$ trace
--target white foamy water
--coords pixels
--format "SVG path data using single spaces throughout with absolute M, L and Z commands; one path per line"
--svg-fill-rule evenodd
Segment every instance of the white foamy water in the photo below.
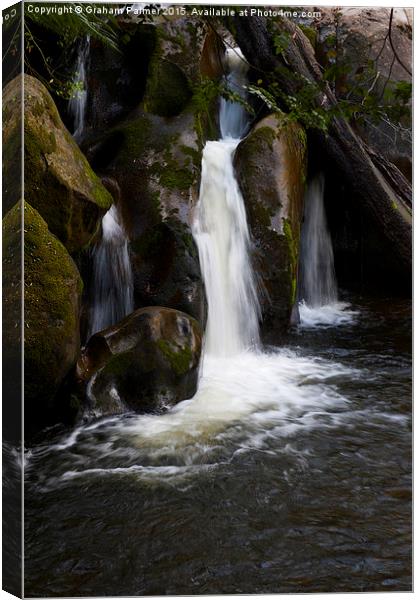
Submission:
M 340 302 L 336 302 L 321 306 L 309 306 L 303 301 L 299 303 L 300 321 L 300 328 L 305 329 L 320 327 L 330 327 L 353 324 L 356 320 L 359 312 L 352 309 L 350 303 Z
M 222 99 L 220 109 L 220 124 L 223 140 L 207 142 L 203 152 L 200 194 L 193 227 L 193 234 L 198 247 L 202 274 L 204 279 L 208 306 L 208 316 L 205 339 L 205 355 L 216 356 L 229 356 L 257 346 L 259 342 L 259 325 L 260 311 L 256 285 L 250 258 L 250 236 L 243 199 L 234 173 L 233 160 L 235 150 L 247 126 L 246 112 L 241 104 Z M 230 72 L 227 79 L 228 85 L 238 89 L 244 94 L 247 65 L 238 49 L 230 49 L 225 56 Z
M 73 136 L 76 141 L 80 141 L 84 132 L 87 102 L 87 72 L 90 53 L 90 36 L 87 36 L 81 43 L 78 52 L 76 69 L 73 82 L 77 87 L 69 101 L 68 111 L 74 117 L 74 129 Z
M 90 310 L 89 337 L 95 333 L 115 324 L 134 310 L 133 290 L 133 277 L 128 248 L 128 241 L 116 206 L 113 204 L 102 220 L 102 238 L 93 250 L 93 293 L 92 305 Z
M 200 198 L 197 209 L 193 232 L 199 251 L 200 262 L 208 301 L 208 318 L 206 331 L 205 352 L 210 355 L 232 355 L 257 345 L 259 341 L 259 317 L 260 313 L 256 287 L 249 254 L 250 239 L 243 200 L 233 170 L 233 155 L 239 140 L 226 140 L 217 142 L 208 142 L 203 153 Z
M 284 350 L 269 353 L 245 352 L 226 358 L 206 356 L 199 388 L 194 398 L 180 403 L 169 412 L 162 415 L 137 415 L 112 417 L 74 430 L 70 435 L 51 446 L 36 449 L 34 457 L 35 461 L 44 463 L 58 451 L 61 459 L 51 472 L 39 473 L 39 483 L 46 489 L 62 486 L 77 478 L 97 476 L 135 477 L 146 482 L 172 481 L 176 484 L 187 481 L 198 473 L 232 461 L 242 452 L 257 451 L 273 454 L 292 453 L 297 461 L 304 460 L 304 453 L 287 444 L 298 432 L 325 428 L 332 429 L 353 417 L 348 408 L 348 402 L 337 390 L 337 382 L 361 377 L 362 373 L 333 362 L 297 355 L 294 351 Z

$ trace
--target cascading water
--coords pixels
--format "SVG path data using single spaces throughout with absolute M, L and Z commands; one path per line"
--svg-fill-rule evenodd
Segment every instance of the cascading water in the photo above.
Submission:
M 334 264 L 334 259 L 332 243 L 327 224 L 324 202 L 324 177 L 322 173 L 312 180 L 308 186 L 305 201 L 304 219 L 301 240 L 301 267 L 300 271 L 301 283 L 301 295 L 308 306 L 317 307 L 337 302 L 338 296 Z
M 261 351 L 259 344 L 259 306 L 256 285 L 250 258 L 251 245 L 244 204 L 234 173 L 233 162 L 234 152 L 248 125 L 243 105 L 222 100 L 220 110 L 222 140 L 207 142 L 203 152 L 200 196 L 193 226 L 193 233 L 198 247 L 208 304 L 208 314 L 201 376 L 196 396 L 180 403 L 163 415 L 116 416 L 97 424 L 81 427 L 50 450 L 65 453 L 63 473 L 51 475 L 49 485 L 56 486 L 83 477 L 132 474 L 147 481 L 175 480 L 182 483 L 202 470 L 232 463 L 242 452 L 261 451 L 270 454 L 289 452 L 282 440 L 299 429 L 329 426 L 331 410 L 345 410 L 346 400 L 337 392 L 334 381 L 357 377 L 356 371 L 317 357 L 313 359 L 286 348 Z M 107 312 L 114 306 L 126 306 L 118 292 L 131 289 L 126 241 L 114 206 L 104 218 L 104 236 L 95 253 L 96 298 L 93 313 L 92 332 L 120 318 Z M 244 81 L 241 53 L 236 49 L 227 53 L 227 62 L 232 72 L 228 82 Z M 83 452 L 82 469 L 78 460 L 79 446 Z M 118 447 L 109 453 L 109 440 Z M 291 448 L 289 456 L 297 456 Z
M 346 303 L 338 302 L 338 291 L 334 265 L 334 258 L 332 242 L 328 228 L 324 203 L 324 194 L 325 180 L 323 174 L 319 174 L 309 183 L 305 197 L 304 219 L 301 236 L 300 271 L 300 314 L 302 326 L 333 325 L 351 322 L 355 313 L 347 310 L 348 306 Z
M 89 336 L 114 324 L 133 311 L 134 304 L 133 297 L 133 277 L 128 248 L 128 242 L 116 204 L 112 206 L 102 219 L 102 239 L 93 250 L 93 288 L 94 292 L 92 305 L 90 311 Z
M 73 136 L 76 141 L 80 141 L 83 135 L 85 126 L 85 120 L 87 101 L 87 78 L 88 64 L 90 52 L 90 36 L 87 36 L 80 44 L 78 51 L 76 69 L 73 81 L 76 89 L 69 101 L 68 111 L 74 120 L 74 129 Z
M 247 128 L 246 112 L 241 104 L 221 99 L 220 115 L 221 140 L 208 142 L 203 151 L 200 195 L 193 232 L 198 248 L 208 303 L 208 314 L 205 351 L 211 355 L 233 355 L 257 345 L 259 341 L 259 322 L 260 312 L 256 286 L 250 259 L 250 238 L 243 199 L 234 174 L 233 157 L 241 136 Z M 230 50 L 227 54 L 228 65 L 232 70 L 227 79 L 229 86 L 241 84 L 242 90 L 247 64 L 238 50 Z
M 230 138 L 238 140 L 244 136 L 247 131 L 249 124 L 248 116 L 242 104 L 221 98 L 220 105 L 220 128 L 222 139 Z M 225 57 L 228 73 L 226 77 L 226 83 L 228 90 L 235 93 L 245 101 L 246 95 L 246 87 L 247 80 L 248 64 L 239 48 L 229 48 L 226 52 Z

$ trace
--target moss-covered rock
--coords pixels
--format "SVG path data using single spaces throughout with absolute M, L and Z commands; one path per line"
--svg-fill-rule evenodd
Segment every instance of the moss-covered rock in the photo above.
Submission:
M 3 234 L 2 278 L 3 288 L 2 304 L 3 308 L 3 354 L 2 358 L 3 370 L 2 374 L 3 410 L 7 412 L 8 418 L 3 420 L 3 438 L 9 440 L 21 440 L 21 424 L 22 362 L 21 346 L 22 338 L 22 280 L 23 276 L 22 263 L 22 233 L 21 204 L 17 203 L 14 208 L 5 215 L 2 226 Z
M 90 382 L 88 398 L 92 412 L 103 414 L 114 414 L 129 409 L 139 412 L 158 412 L 182 400 L 192 397 L 196 390 L 201 349 L 201 328 L 195 319 L 182 312 L 160 307 L 151 307 L 138 310 L 116 325 L 96 334 L 90 339 L 79 360 L 77 371 L 80 381 Z
M 47 225 L 37 211 L 25 202 L 24 207 L 24 319 L 25 418 L 28 432 L 58 420 L 61 408 L 55 402 L 56 394 L 64 379 L 76 362 L 79 350 L 79 314 L 82 282 L 76 266 L 61 242 L 49 232 Z M 19 327 L 20 317 L 17 311 L 20 304 L 19 270 L 22 216 L 21 203 L 17 203 L 3 219 L 5 284 L 4 295 L 6 305 L 15 304 L 16 310 L 9 312 L 12 318 L 6 333 L 7 341 L 15 346 L 15 355 L 19 350 Z
M 2 103 L 2 131 L 3 141 L 2 164 L 3 169 L 2 192 L 3 215 L 5 215 L 22 197 L 22 125 L 22 95 L 21 77 L 19 76 L 3 88 Z
M 73 252 L 89 244 L 96 233 L 102 216 L 112 203 L 112 197 L 103 186 L 60 119 L 56 106 L 43 84 L 33 77 L 25 75 L 24 88 L 25 115 L 24 122 L 24 144 L 25 198 L 40 214 L 47 223 L 50 231 L 60 239 L 69 252 Z M 16 169 L 12 162 L 16 152 L 16 140 L 20 133 L 20 120 L 15 110 L 10 110 L 4 124 L 4 146 L 5 164 L 11 169 Z M 5 98 L 17 97 L 21 79 L 17 78 L 6 87 Z M 13 204 L 18 200 L 12 196 L 10 200 Z
M 186 106 L 192 96 L 192 92 L 187 77 L 183 72 L 175 63 L 162 59 L 157 55 L 150 66 L 150 75 L 148 79 L 144 105 L 145 110 L 164 117 L 169 117 L 178 115 Z
M 254 244 L 255 260 L 256 269 L 266 292 L 262 300 L 263 318 L 263 331 L 266 339 L 284 332 L 288 328 L 296 301 L 300 228 L 303 211 L 303 201 L 306 173 L 306 136 L 302 128 L 296 122 L 289 122 L 281 115 L 271 115 L 261 120 L 237 148 L 235 159 L 235 166 L 239 182 L 243 195 Z

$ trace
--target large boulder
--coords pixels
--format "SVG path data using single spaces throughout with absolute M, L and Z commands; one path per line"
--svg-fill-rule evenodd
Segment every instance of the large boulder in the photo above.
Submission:
M 97 232 L 101 217 L 112 204 L 112 196 L 103 186 L 61 120 L 53 100 L 41 82 L 30 76 L 24 75 L 24 100 L 25 104 L 24 139 L 25 198 L 39 213 L 47 223 L 51 232 L 56 235 L 71 253 L 88 245 Z M 20 134 L 20 118 L 13 106 L 17 106 L 21 81 L 19 76 L 7 85 L 4 91 L 5 112 L 4 129 L 4 162 L 7 174 L 16 167 L 13 163 Z M 4 201 L 9 208 L 19 199 L 18 191 L 10 187 Z
M 2 161 L 3 176 L 2 183 L 2 212 L 3 216 L 21 199 L 22 195 L 22 100 L 23 94 L 20 76 L 11 81 L 3 88 L 2 99 L 2 138 L 3 142 Z
M 2 316 L 3 332 L 2 377 L 3 409 L 6 416 L 3 420 L 3 440 L 21 441 L 21 428 L 22 368 L 22 280 L 23 276 L 22 261 L 22 231 L 21 206 L 18 202 L 13 210 L 7 213 L 3 220 L 2 227 L 3 236 L 2 243 L 3 248 L 2 261 L 2 277 L 3 291 L 2 302 L 3 312 Z
M 80 382 L 88 382 L 88 399 L 91 403 L 90 408 L 96 414 L 113 414 L 131 409 L 137 412 L 158 412 L 182 400 L 192 397 L 196 391 L 201 350 L 201 330 L 197 321 L 188 315 L 179 311 L 160 307 L 148 307 L 136 311 L 117 324 L 91 337 L 78 362 L 77 372 Z
M 306 177 L 306 138 L 304 130 L 297 123 L 287 121 L 281 114 L 269 116 L 260 121 L 237 148 L 234 163 L 239 183 L 244 199 L 249 223 L 254 244 L 254 255 L 255 266 L 262 288 L 263 334 L 265 339 L 285 332 L 289 325 L 296 305 L 300 228 L 303 211 L 303 200 Z
M 79 351 L 79 315 L 82 287 L 82 282 L 76 266 L 61 242 L 49 232 L 47 225 L 37 211 L 25 202 L 24 207 L 24 317 L 25 421 L 29 432 L 57 420 L 60 410 L 56 403 L 56 394 L 67 375 L 76 362 Z M 17 203 L 3 219 L 5 288 L 4 292 L 5 304 L 15 303 L 16 307 L 20 306 L 19 295 L 22 287 L 18 286 L 21 237 L 21 204 Z M 11 344 L 14 350 L 7 350 L 12 356 L 19 354 L 19 317 L 16 313 L 6 331 L 7 344 Z M 13 278 L 12 270 L 17 272 Z

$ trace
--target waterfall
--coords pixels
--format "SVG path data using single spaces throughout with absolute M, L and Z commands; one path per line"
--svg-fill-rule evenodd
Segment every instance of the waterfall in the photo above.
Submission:
M 325 182 L 323 174 L 319 174 L 309 183 L 305 197 L 304 218 L 301 234 L 300 265 L 300 315 L 302 327 L 331 326 L 352 323 L 357 312 L 348 309 L 350 305 L 338 301 L 338 291 L 334 265 L 334 257 L 331 237 L 328 229 L 324 201 L 324 190 Z
M 221 98 L 220 105 L 220 128 L 222 139 L 230 138 L 238 140 L 243 137 L 247 131 L 249 124 L 248 117 L 243 105 L 238 102 L 233 102 L 227 99 Z M 231 48 L 226 51 L 226 61 L 228 72 L 226 79 L 226 85 L 228 89 L 236 94 L 244 100 L 246 97 L 246 89 L 248 64 L 239 48 Z
M 304 219 L 301 236 L 301 296 L 308 306 L 317 307 L 322 306 L 336 302 L 338 298 L 337 286 L 334 265 L 334 259 L 332 243 L 327 224 L 324 202 L 324 177 L 321 173 L 309 183 L 305 198 Z
M 133 277 L 128 248 L 128 241 L 116 205 L 112 206 L 102 219 L 102 240 L 93 248 L 93 284 L 94 296 L 90 312 L 89 337 L 95 333 L 104 329 L 116 323 L 134 310 L 133 291 Z
M 87 100 L 87 74 L 90 51 L 90 36 L 87 36 L 79 45 L 77 58 L 76 71 L 73 80 L 73 84 L 77 87 L 69 101 L 68 109 L 70 114 L 74 119 L 74 129 L 73 136 L 76 141 L 80 141 L 84 132 Z
M 221 140 L 207 142 L 203 152 L 201 184 L 193 232 L 198 248 L 208 305 L 208 314 L 205 351 L 209 354 L 226 356 L 233 355 L 257 345 L 259 341 L 259 321 L 260 311 L 256 285 L 250 259 L 250 237 L 244 204 L 234 172 L 233 159 L 235 150 L 248 126 L 245 109 L 241 104 L 222 99 L 220 106 L 220 120 Z M 227 86 L 240 86 L 243 95 L 247 67 L 239 49 L 227 51 L 226 57 L 230 72 L 227 78 Z

